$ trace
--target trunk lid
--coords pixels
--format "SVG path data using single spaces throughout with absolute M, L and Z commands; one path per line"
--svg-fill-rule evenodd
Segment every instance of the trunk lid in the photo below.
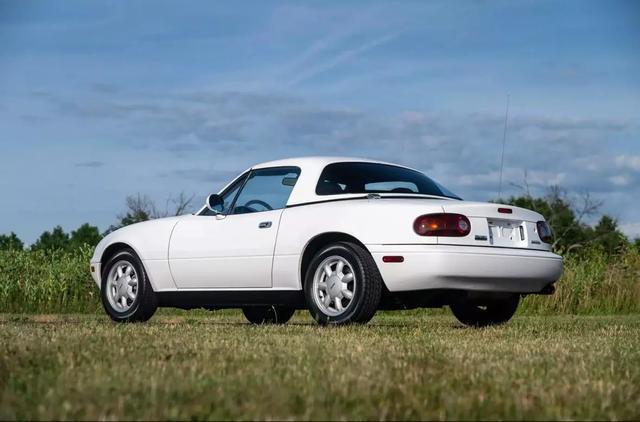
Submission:
M 444 212 L 461 214 L 467 216 L 471 223 L 471 233 L 464 237 L 438 237 L 438 244 L 498 247 L 519 248 L 543 250 L 551 250 L 550 245 L 543 243 L 538 236 L 536 225 L 537 221 L 544 220 L 543 216 L 533 211 L 513 206 L 500 204 L 459 201 L 447 201 L 442 204 Z

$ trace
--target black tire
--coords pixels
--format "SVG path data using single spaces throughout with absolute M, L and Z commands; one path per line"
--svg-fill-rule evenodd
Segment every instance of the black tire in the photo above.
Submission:
M 101 294 L 102 303 L 105 310 L 112 320 L 121 323 L 146 321 L 152 317 L 158 306 L 156 296 L 150 284 L 142 263 L 133 250 L 127 248 L 120 251 L 108 260 L 102 271 Z M 131 265 L 134 269 L 137 276 L 138 283 L 137 288 L 138 290 L 135 298 L 128 309 L 124 311 L 120 311 L 111 304 L 108 297 L 108 277 L 114 265 L 123 261 Z
M 293 308 L 281 306 L 270 305 L 268 306 L 258 306 L 244 307 L 242 310 L 244 315 L 249 322 L 253 324 L 284 324 L 288 322 L 295 313 L 295 309 Z
M 382 294 L 383 281 L 376 264 L 369 252 L 360 245 L 349 242 L 338 242 L 329 245 L 320 250 L 313 258 L 306 272 L 304 287 L 304 291 L 309 310 L 313 318 L 320 324 L 336 324 L 365 323 L 371 320 L 377 310 Z M 315 301 L 313 289 L 313 280 L 317 270 L 324 260 L 335 255 L 344 258 L 353 271 L 354 275 L 355 292 L 345 311 L 339 315 L 329 315 L 322 310 Z
M 449 305 L 454 315 L 462 324 L 473 327 L 483 327 L 502 324 L 510 320 L 516 312 L 519 302 L 519 295 L 514 294 L 504 298 L 491 300 L 480 303 L 472 301 L 463 301 Z

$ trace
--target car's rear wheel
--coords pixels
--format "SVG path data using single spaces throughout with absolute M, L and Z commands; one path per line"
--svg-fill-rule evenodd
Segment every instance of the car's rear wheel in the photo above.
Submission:
M 157 299 L 148 279 L 141 261 L 131 249 L 123 249 L 108 260 L 102 273 L 101 294 L 102 303 L 108 315 L 116 322 L 138 322 L 145 321 L 152 317 L 157 308 Z
M 452 312 L 457 319 L 465 325 L 475 327 L 482 327 L 502 324 L 510 320 L 516 312 L 519 302 L 519 295 L 513 294 L 505 297 L 481 301 L 469 300 L 454 303 L 450 305 Z
M 374 315 L 380 301 L 383 283 L 382 278 L 373 259 L 367 250 L 357 244 L 349 242 L 338 242 L 321 249 L 313 258 L 307 270 L 304 287 L 306 300 L 311 314 L 315 320 L 321 324 L 367 323 Z
M 294 308 L 272 305 L 267 306 L 258 306 L 246 307 L 242 309 L 244 315 L 249 322 L 253 324 L 284 324 L 288 322 L 295 312 Z

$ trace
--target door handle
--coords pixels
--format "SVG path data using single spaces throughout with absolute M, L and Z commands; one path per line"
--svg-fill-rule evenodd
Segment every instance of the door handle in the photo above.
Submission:
M 270 221 L 267 221 L 259 223 L 259 228 L 270 228 L 272 226 L 272 222 Z

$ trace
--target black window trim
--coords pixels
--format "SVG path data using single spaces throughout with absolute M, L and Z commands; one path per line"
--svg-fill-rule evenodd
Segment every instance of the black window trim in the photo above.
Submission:
M 297 166 L 274 166 L 272 167 L 262 167 L 255 169 L 251 169 L 247 172 L 247 176 L 241 186 L 233 200 L 230 207 L 229 206 L 229 211 L 233 210 L 236 206 L 236 202 L 240 194 L 251 177 L 252 174 L 265 170 L 282 169 L 294 169 L 298 171 L 298 179 L 302 173 L 302 169 Z M 293 192 L 293 187 L 287 199 L 287 203 L 289 202 L 289 198 L 291 198 L 291 192 Z M 236 214 L 228 213 L 224 215 L 242 215 L 240 214 Z M 279 209 L 283 209 L 287 208 L 286 202 L 283 208 L 276 208 Z M 265 212 L 263 211 L 257 211 L 260 212 Z M 267 211 L 272 211 L 271 209 Z
M 329 163 L 323 167 L 318 178 L 314 191 L 315 195 L 319 197 L 323 197 L 350 194 L 362 194 L 366 195 L 370 193 L 383 194 L 391 194 L 397 196 L 401 196 L 396 193 L 386 192 L 368 192 L 350 193 L 348 192 L 336 194 L 318 194 L 318 188 L 323 174 L 327 167 L 336 164 L 373 164 L 387 167 L 391 167 L 411 171 L 419 174 L 428 178 L 424 173 L 414 169 L 398 165 L 385 163 L 364 161 L 340 161 Z M 434 197 L 438 197 L 458 200 L 462 200 L 461 198 L 449 196 L 443 193 L 440 195 L 417 193 L 405 194 L 408 195 L 418 195 Z M 435 180 L 429 178 L 434 184 L 439 185 Z
M 227 193 L 235 188 L 239 184 L 241 184 L 240 188 L 234 197 L 232 206 L 238 194 L 241 190 L 246 182 L 248 176 L 251 172 L 251 168 L 241 174 L 231 181 L 231 182 L 226 188 L 221 191 L 218 195 L 223 196 Z M 201 216 L 214 216 L 217 214 L 210 215 L 204 214 L 208 208 L 207 208 L 206 204 L 196 215 Z M 228 215 L 226 214 L 218 213 L 217 215 Z
M 264 170 L 283 169 L 293 169 L 297 170 L 298 178 L 299 178 L 302 172 L 301 168 L 297 166 L 275 166 L 271 167 L 253 168 L 246 172 L 247 175 L 244 179 L 240 188 L 234 197 L 233 201 L 229 207 L 229 211 L 234 210 L 236 202 L 240 194 L 253 173 L 259 172 Z M 240 214 L 235 214 L 228 212 L 224 216 L 235 215 L 242 215 Z M 287 199 L 287 203 L 288 203 L 291 195 L 291 191 Z M 287 204 L 282 208 L 277 209 L 285 209 L 288 204 Z M 260 212 L 265 212 L 263 211 L 257 211 Z M 293 186 L 292 189 L 293 192 Z
M 369 195 L 381 195 L 375 199 L 383 200 L 388 199 L 405 199 L 428 200 L 462 201 L 461 199 L 445 196 L 425 194 L 398 194 L 375 193 L 371 194 L 345 194 L 325 195 L 328 196 L 341 196 L 336 198 L 332 198 L 314 201 L 310 201 L 286 205 L 286 208 L 291 208 L 303 206 L 321 204 L 325 203 L 346 201 L 363 200 L 370 200 L 373 198 Z M 364 195 L 362 196 L 356 196 L 342 197 L 342 195 Z
M 237 199 L 244 188 L 247 182 L 250 178 L 252 173 L 253 173 L 253 169 L 250 169 L 250 170 L 246 172 L 246 176 L 243 179 L 238 190 L 235 195 L 227 211 L 224 215 L 227 216 L 232 215 L 231 212 L 234 209 Z

